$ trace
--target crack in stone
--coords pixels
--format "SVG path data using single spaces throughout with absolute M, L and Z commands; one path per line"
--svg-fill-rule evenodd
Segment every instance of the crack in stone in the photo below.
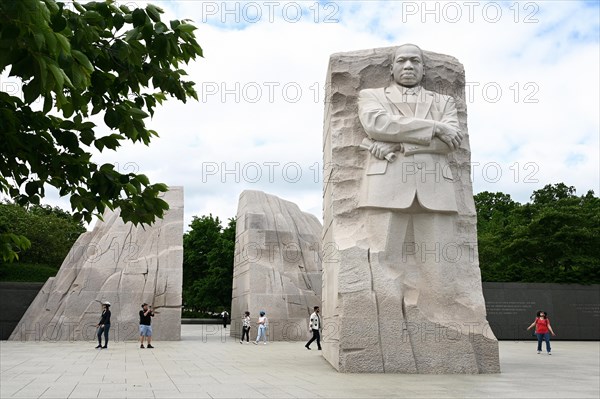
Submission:
M 365 348 L 346 348 L 341 350 L 345 353 L 353 353 L 365 351 Z
M 410 332 L 407 327 L 406 330 L 412 353 L 412 355 L 415 366 L 416 373 L 419 373 L 418 363 L 416 358 L 414 344 L 413 345 L 413 340 L 410 334 Z M 406 314 L 406 308 L 404 298 L 404 296 L 401 297 L 402 314 L 405 326 L 408 326 L 408 322 Z
M 385 363 L 383 350 L 382 345 L 381 329 L 380 328 L 381 323 L 380 316 L 379 301 L 377 295 L 377 293 L 374 288 L 374 280 L 371 261 L 371 255 L 370 248 L 368 248 L 367 253 L 367 257 L 371 279 L 371 290 L 374 294 L 376 307 L 378 324 L 377 328 L 378 336 L 378 341 L 381 357 L 383 371 L 385 374 Z
M 313 289 L 309 279 L 304 270 L 301 269 L 305 269 L 304 266 L 300 265 L 298 265 L 298 266 L 301 271 L 300 275 L 301 275 L 304 282 L 306 286 L 307 290 L 313 291 L 314 293 L 314 289 Z
M 131 248 L 131 236 L 133 228 L 133 224 L 131 224 L 123 242 L 121 249 L 115 262 L 115 270 L 116 272 L 119 268 L 118 266 L 120 262 L 122 256 L 125 251 L 125 247 Z M 117 237 L 113 237 L 113 241 L 115 238 Z M 111 244 L 112 246 L 112 242 L 111 240 Z

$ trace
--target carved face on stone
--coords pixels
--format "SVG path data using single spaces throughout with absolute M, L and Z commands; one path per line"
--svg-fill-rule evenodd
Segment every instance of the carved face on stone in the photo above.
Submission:
M 394 81 L 400 85 L 406 87 L 413 87 L 419 85 L 423 77 L 423 58 L 421 50 L 417 46 L 411 45 L 403 45 L 397 49 L 392 62 L 391 71 Z

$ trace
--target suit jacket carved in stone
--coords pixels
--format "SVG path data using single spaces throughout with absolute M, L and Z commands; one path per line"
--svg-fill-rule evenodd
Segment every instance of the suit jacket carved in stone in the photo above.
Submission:
M 423 208 L 434 211 L 457 212 L 457 208 L 453 184 L 454 178 L 446 155 L 453 150 L 434 135 L 436 122 L 442 122 L 458 128 L 459 124 L 454 98 L 421 88 L 413 111 L 402 92 L 402 86 L 392 82 L 388 87 L 362 90 L 359 94 L 358 102 L 359 118 L 368 137 L 373 140 L 402 144 L 402 151 L 394 162 L 378 159 L 370 153 L 362 184 L 361 195 L 361 207 L 401 210 L 409 208 L 416 199 Z

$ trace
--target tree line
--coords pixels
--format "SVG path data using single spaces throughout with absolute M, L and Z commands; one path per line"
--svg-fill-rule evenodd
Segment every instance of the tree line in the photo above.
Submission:
M 483 282 L 526 282 L 600 284 L 600 199 L 594 195 L 594 191 L 589 191 L 584 195 L 578 196 L 574 187 L 560 183 L 546 186 L 533 192 L 528 203 L 523 204 L 513 201 L 509 194 L 485 192 L 474 195 L 478 219 L 478 240 L 479 258 Z
M 191 316 L 211 312 L 219 312 L 225 309 L 230 310 L 231 300 L 235 245 L 236 219 L 230 219 L 225 227 L 219 218 L 211 215 L 206 216 L 194 217 L 190 225 L 190 230 L 184 234 L 183 241 L 184 250 L 183 269 L 183 295 L 184 313 Z
M 14 257 L 6 259 L 0 258 L 0 280 L 11 281 L 43 281 L 55 275 L 70 249 L 79 236 L 86 230 L 82 222 L 75 219 L 72 214 L 57 207 L 51 207 L 47 205 L 34 205 L 27 208 L 11 202 L 0 203 L 0 234 L 13 235 L 26 239 L 28 244 L 25 250 L 13 251 Z M 10 245 L 5 242 L 0 242 L 0 245 Z

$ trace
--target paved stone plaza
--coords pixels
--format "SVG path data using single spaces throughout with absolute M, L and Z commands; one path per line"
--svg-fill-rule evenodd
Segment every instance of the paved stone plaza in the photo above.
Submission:
M 317 350 L 307 351 L 301 342 L 277 342 L 266 345 L 241 345 L 219 326 L 183 325 L 181 342 L 156 342 L 155 349 L 140 349 L 136 343 L 109 343 L 109 350 L 94 350 L 95 342 L 0 342 L 1 398 L 265 398 L 392 398 L 487 398 L 600 398 L 600 342 L 553 342 L 553 356 L 536 354 L 534 342 L 501 341 L 500 346 L 501 374 L 483 375 L 405 375 L 383 374 L 339 374 L 325 361 Z

